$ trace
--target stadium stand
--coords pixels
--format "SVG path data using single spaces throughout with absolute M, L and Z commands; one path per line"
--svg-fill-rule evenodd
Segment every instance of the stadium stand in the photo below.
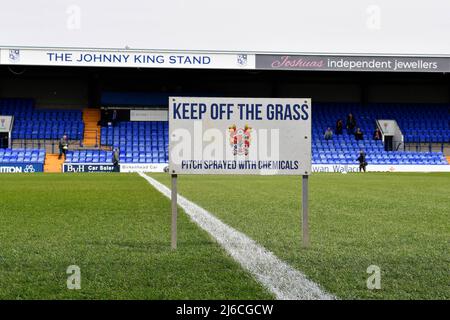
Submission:
M 14 115 L 14 124 L 12 134 L 12 139 L 59 139 L 63 134 L 67 134 L 70 140 L 80 140 L 83 138 L 84 124 L 82 120 L 82 112 L 79 110 L 55 110 L 35 109 L 33 99 L 0 99 L 0 114 L 5 115 Z
M 101 144 L 107 146 L 111 146 L 120 150 L 120 162 L 127 163 L 163 163 L 168 162 L 168 122 L 156 121 L 152 122 L 120 122 L 115 126 L 101 127 Z
M 450 129 L 449 125 L 450 117 L 450 105 L 434 104 L 369 104 L 364 110 L 363 114 L 365 118 L 374 119 L 395 119 L 399 125 L 405 138 L 405 142 L 409 142 L 428 143 L 426 142 L 437 143 L 441 142 L 450 143 Z
M 402 129 L 402 124 L 406 126 L 405 131 L 411 140 L 428 139 L 429 142 L 449 142 L 450 138 L 448 109 L 434 105 L 412 105 L 414 112 L 405 109 L 410 105 L 380 104 L 363 106 L 359 104 L 314 104 L 312 131 L 313 138 L 312 146 L 313 164 L 357 164 L 356 159 L 360 150 L 364 150 L 367 155 L 367 163 L 372 164 L 448 164 L 443 152 L 384 151 L 383 142 L 372 140 L 372 134 L 376 127 L 376 119 L 396 119 Z M 345 129 L 343 135 L 333 135 L 332 140 L 325 140 L 323 134 L 328 127 L 335 128 L 336 121 L 342 118 L 344 122 L 349 113 L 353 114 L 357 121 L 357 125 L 364 133 L 364 140 L 356 141 L 353 135 L 347 133 Z M 420 129 L 414 129 L 414 123 L 420 128 L 428 128 L 427 134 L 419 135 Z
M 450 135 L 448 106 L 428 104 L 374 104 L 366 105 L 347 103 L 315 103 L 312 124 L 312 160 L 314 164 L 357 164 L 356 159 L 360 150 L 364 150 L 369 164 L 449 164 L 443 152 L 417 152 L 401 150 L 395 151 L 385 151 L 382 141 L 371 139 L 378 119 L 395 119 L 399 125 L 407 142 L 450 143 Z M 12 139 L 58 139 L 65 133 L 73 140 L 83 140 L 85 126 L 83 119 L 92 123 L 91 128 L 94 133 L 98 130 L 97 123 L 100 112 L 96 109 L 89 109 L 91 113 L 83 115 L 82 110 L 48 110 L 36 109 L 32 99 L 0 99 L 0 114 L 15 116 Z M 96 136 L 100 135 L 100 143 L 103 149 L 120 148 L 120 163 L 168 163 L 168 122 L 158 122 L 119 122 L 114 126 L 101 127 Z M 45 150 L 27 149 L 1 149 L 0 154 L 0 162 L 44 162 L 46 158 Z M 326 141 L 323 135 L 328 126 L 334 130 L 337 119 L 345 120 L 348 113 L 354 114 L 359 128 L 364 132 L 364 138 L 357 142 L 354 136 L 345 132 L 341 135 L 333 135 L 332 139 Z M 96 150 L 72 150 L 67 153 L 67 163 L 111 163 L 112 151 L 95 149 Z M 88 146 L 94 146 L 97 136 L 83 141 Z M 57 160 L 57 156 L 53 155 L 55 159 L 53 167 L 58 171 L 61 165 Z

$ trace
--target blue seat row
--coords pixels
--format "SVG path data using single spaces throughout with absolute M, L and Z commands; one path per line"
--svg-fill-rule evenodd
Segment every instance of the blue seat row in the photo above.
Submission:
M 45 154 L 46 154 L 45 150 L 37 149 L 0 149 L 0 163 L 44 163 L 45 159 Z
M 84 130 L 84 123 L 81 121 L 47 121 L 42 123 L 38 123 L 30 121 L 23 120 L 22 122 L 14 123 L 12 134 L 12 139 L 59 139 L 62 135 L 67 134 L 68 138 L 72 140 L 80 140 L 83 138 Z
M 70 163 L 112 163 L 112 151 L 94 150 L 76 150 L 74 151 L 69 151 L 65 162 Z M 168 163 L 168 158 L 166 151 L 136 152 L 132 152 L 120 151 L 119 159 L 121 163 Z

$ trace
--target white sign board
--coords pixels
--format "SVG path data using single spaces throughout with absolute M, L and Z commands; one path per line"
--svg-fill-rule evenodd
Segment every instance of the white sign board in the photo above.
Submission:
M 10 132 L 11 128 L 12 118 L 12 116 L 0 116 L 0 132 Z
M 184 53 L 168 52 L 146 51 L 123 50 L 107 51 L 85 50 L 53 50 L 23 49 L 0 49 L 0 64 L 17 65 L 63 66 L 133 67 L 144 68 L 183 68 L 206 69 L 255 69 L 255 55 L 249 54 L 213 53 Z
M 130 110 L 130 121 L 167 121 L 168 119 L 168 111 L 166 110 Z
M 120 166 L 120 172 L 124 173 L 141 172 L 164 172 L 164 168 L 166 168 L 168 164 L 166 163 L 132 163 L 134 164 L 126 163 L 121 163 Z
M 171 174 L 225 174 L 308 175 L 311 171 L 311 99 L 307 98 L 286 99 L 276 98 L 210 98 L 188 97 L 169 97 L 169 170 Z

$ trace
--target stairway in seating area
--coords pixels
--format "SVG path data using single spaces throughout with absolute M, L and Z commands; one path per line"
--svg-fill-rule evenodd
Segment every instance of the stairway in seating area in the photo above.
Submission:
M 88 108 L 83 109 L 84 133 L 83 146 L 90 147 L 98 147 L 100 139 L 100 126 L 97 125 L 100 120 L 101 116 L 100 109 Z
M 62 165 L 64 161 L 64 158 L 58 159 L 59 154 L 53 154 L 47 153 L 45 158 L 44 167 L 44 172 L 57 173 L 61 173 L 62 171 Z

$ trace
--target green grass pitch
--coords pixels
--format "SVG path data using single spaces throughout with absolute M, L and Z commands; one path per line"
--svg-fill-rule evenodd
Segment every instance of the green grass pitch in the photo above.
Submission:
M 182 213 L 179 219 L 179 236 L 180 248 L 174 253 L 170 248 L 170 202 L 137 174 L 37 174 L 33 175 L 0 175 L 0 299 L 211 299 L 269 299 L 273 297 L 224 252 L 206 233 L 202 231 Z M 66 269 L 70 265 L 78 265 L 81 271 L 81 290 L 68 290 Z
M 281 258 L 304 273 L 328 291 L 343 299 L 450 299 L 449 281 L 450 277 L 450 173 L 397 173 L 335 174 L 313 174 L 310 178 L 310 226 L 311 248 L 301 249 L 300 217 L 301 199 L 301 178 L 277 176 L 179 176 L 178 188 L 180 193 L 214 214 L 226 223 L 251 237 Z M 368 277 L 367 271 L 368 265 L 378 265 L 381 270 L 381 290 L 368 290 L 366 282 Z M 152 175 L 168 186 L 170 178 L 166 175 Z
M 136 174 L 22 174 L 24 175 L 0 175 L 0 299 L 269 299 L 274 298 L 236 263 L 204 232 L 180 212 L 179 218 L 179 248 L 175 252 L 170 249 L 170 202 Z M 365 174 L 315 174 L 310 177 L 310 223 L 311 248 L 300 248 L 300 177 L 226 176 L 179 176 L 179 192 L 209 211 L 231 226 L 243 232 L 321 285 L 325 289 L 343 299 L 450 299 L 448 287 L 450 264 L 450 174 L 369 173 Z M 373 264 L 381 267 L 381 290 L 367 290 L 367 267 Z M 66 268 L 75 264 L 81 268 L 81 290 L 68 290 Z M 165 174 L 152 174 L 157 180 L 169 185 L 169 176 Z

